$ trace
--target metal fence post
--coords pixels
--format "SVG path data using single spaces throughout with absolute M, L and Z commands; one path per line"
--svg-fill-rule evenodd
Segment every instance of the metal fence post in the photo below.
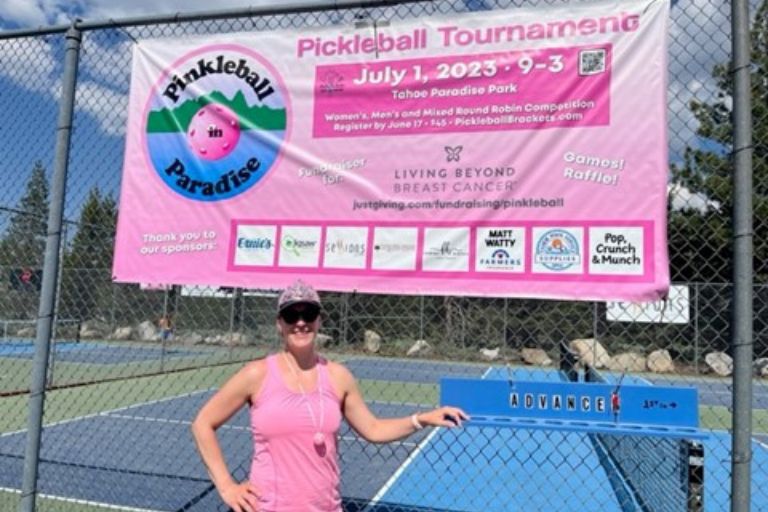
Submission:
M 166 348 L 167 341 L 164 332 L 165 328 L 170 326 L 170 320 L 168 304 L 169 302 L 169 296 L 168 287 L 164 285 L 163 292 L 163 311 L 162 316 L 165 321 L 168 322 L 165 326 L 160 322 L 158 322 L 158 327 L 160 327 L 160 342 L 161 348 L 160 367 L 160 371 L 163 372 L 165 368 L 165 362 L 167 347 Z
M 699 323 L 700 289 L 698 283 L 692 283 L 692 287 L 694 292 L 693 307 L 694 339 L 694 366 L 696 374 L 699 374 L 700 343 Z
M 509 350 L 508 337 L 507 333 L 509 320 L 508 319 L 508 298 L 505 297 L 503 300 L 503 306 L 501 342 L 504 352 L 508 352 Z
M 599 341 L 598 331 L 599 329 L 598 325 L 599 321 L 599 310 L 597 302 L 593 302 L 593 330 L 592 337 L 597 341 Z
M 750 77 L 751 57 L 749 6 L 748 0 L 735 0 L 731 3 L 733 50 L 732 63 L 733 83 L 733 125 L 734 129 L 733 158 L 734 169 L 733 180 L 733 249 L 734 259 L 731 345 L 733 350 L 734 369 L 733 378 L 733 420 L 731 506 L 732 512 L 746 512 L 750 511 L 752 443 L 752 366 L 753 348 L 753 266 L 752 139 L 751 91 Z
M 343 341 L 345 348 L 348 344 L 348 339 L 347 339 L 349 328 L 349 294 L 344 294 L 342 302 L 342 313 L 341 326 L 342 330 L 341 337 L 341 341 Z
M 54 167 L 51 183 L 51 196 L 42 284 L 38 313 L 36 343 L 30 390 L 27 440 L 25 452 L 22 491 L 22 496 L 19 507 L 20 512 L 34 512 L 36 499 L 40 444 L 42 429 L 47 368 L 54 317 L 55 295 L 58 277 L 59 253 L 64 206 L 72 124 L 80 47 L 82 35 L 75 21 L 67 32 L 62 80 L 62 94 L 59 107 Z
M 421 294 L 419 304 L 419 340 L 425 340 L 425 319 L 424 296 Z
M 67 231 L 67 224 L 63 223 L 61 227 L 62 231 L 61 241 L 59 244 L 59 265 L 58 270 L 53 313 L 54 314 L 52 324 L 52 338 L 54 342 L 59 339 L 57 326 L 59 317 L 59 303 L 61 295 L 61 288 L 65 253 L 66 255 Z M 56 348 L 54 344 L 53 350 L 49 351 L 49 358 L 46 381 L 46 386 L 50 387 L 54 385 L 54 375 L 56 363 Z

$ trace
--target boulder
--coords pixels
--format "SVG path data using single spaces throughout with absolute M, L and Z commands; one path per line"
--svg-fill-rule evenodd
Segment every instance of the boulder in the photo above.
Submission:
M 99 320 L 89 320 L 82 323 L 80 327 L 80 337 L 84 339 L 101 339 L 106 338 L 111 331 L 110 326 L 104 322 Z
M 607 364 L 607 368 L 613 371 L 622 372 L 628 372 L 633 373 L 645 371 L 647 366 L 647 358 L 641 354 L 634 352 L 628 352 L 626 353 L 618 354 L 612 357 Z
M 130 340 L 133 335 L 133 329 L 129 326 L 124 327 L 117 327 L 110 337 L 111 339 L 121 341 Z
M 523 348 L 521 351 L 521 359 L 527 364 L 539 366 L 551 366 L 553 362 L 546 352 L 542 349 L 536 348 Z
M 210 335 L 203 338 L 202 343 L 209 345 L 222 345 L 225 341 L 224 335 L 220 334 L 216 334 L 214 335 Z
M 647 358 L 647 369 L 652 372 L 657 373 L 669 373 L 674 371 L 674 365 L 669 351 L 665 349 L 657 350 L 650 353 Z
M 729 355 L 723 352 L 712 352 L 705 355 L 705 361 L 709 368 L 716 374 L 723 377 L 726 377 L 731 375 L 733 371 L 733 360 Z
M 249 338 L 247 334 L 240 332 L 231 332 L 233 333 L 228 333 L 222 336 L 222 341 L 224 345 L 229 346 L 246 346 L 250 344 Z
M 589 365 L 595 368 L 604 368 L 610 360 L 610 356 L 605 348 L 593 337 L 588 339 L 578 339 L 572 340 L 569 344 L 570 350 L 575 353 L 578 359 L 581 363 Z
M 498 358 L 500 349 L 498 348 L 492 349 L 484 348 L 480 349 L 480 355 L 483 360 L 490 361 L 496 360 Z
M 160 338 L 156 326 L 150 321 L 144 321 L 137 326 L 136 333 L 140 341 L 156 341 Z
M 754 363 L 754 369 L 755 375 L 759 377 L 764 378 L 768 377 L 768 357 L 758 358 Z
M 381 343 L 382 339 L 381 335 L 374 331 L 370 330 L 364 330 L 364 346 L 366 351 L 370 353 L 378 353 L 381 347 Z
M 326 334 L 318 333 L 315 338 L 315 344 L 317 348 L 323 348 L 328 346 L 333 343 L 333 338 Z
M 205 341 L 202 335 L 196 332 L 186 332 L 182 335 L 177 337 L 176 340 L 183 345 L 191 346 L 192 345 L 202 344 Z
M 431 350 L 431 345 L 425 340 L 417 340 L 408 350 L 406 354 L 408 356 L 413 356 L 425 354 L 429 353 Z
M 16 337 L 21 338 L 36 338 L 36 327 L 26 327 L 18 330 L 15 334 Z

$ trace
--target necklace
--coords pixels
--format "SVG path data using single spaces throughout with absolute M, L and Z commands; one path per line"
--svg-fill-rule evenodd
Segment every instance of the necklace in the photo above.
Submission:
M 319 367 L 317 373 L 317 386 L 320 397 L 320 420 L 319 425 L 316 421 L 315 415 L 301 382 L 298 372 L 294 369 L 285 352 L 281 352 L 284 358 L 286 363 L 295 377 L 299 387 L 301 394 L 306 406 L 309 411 L 312 423 L 315 430 L 315 433 L 313 437 L 313 443 L 317 448 L 321 448 L 325 443 L 325 437 L 321 430 L 324 422 L 324 405 L 322 391 L 322 381 L 320 376 Z

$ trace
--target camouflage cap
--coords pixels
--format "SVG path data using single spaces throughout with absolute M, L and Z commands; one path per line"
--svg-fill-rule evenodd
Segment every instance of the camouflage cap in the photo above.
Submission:
M 320 298 L 316 290 L 310 285 L 299 279 L 284 289 L 278 299 L 277 308 L 279 312 L 291 305 L 299 303 L 308 303 L 320 306 L 321 304 Z

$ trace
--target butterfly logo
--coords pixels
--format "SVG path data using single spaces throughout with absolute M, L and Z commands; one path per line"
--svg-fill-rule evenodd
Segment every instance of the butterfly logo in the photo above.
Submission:
M 446 154 L 446 161 L 449 162 L 453 161 L 458 162 L 460 161 L 460 156 L 462 149 L 463 151 L 463 146 L 457 146 L 453 147 L 449 146 L 444 147 Z

